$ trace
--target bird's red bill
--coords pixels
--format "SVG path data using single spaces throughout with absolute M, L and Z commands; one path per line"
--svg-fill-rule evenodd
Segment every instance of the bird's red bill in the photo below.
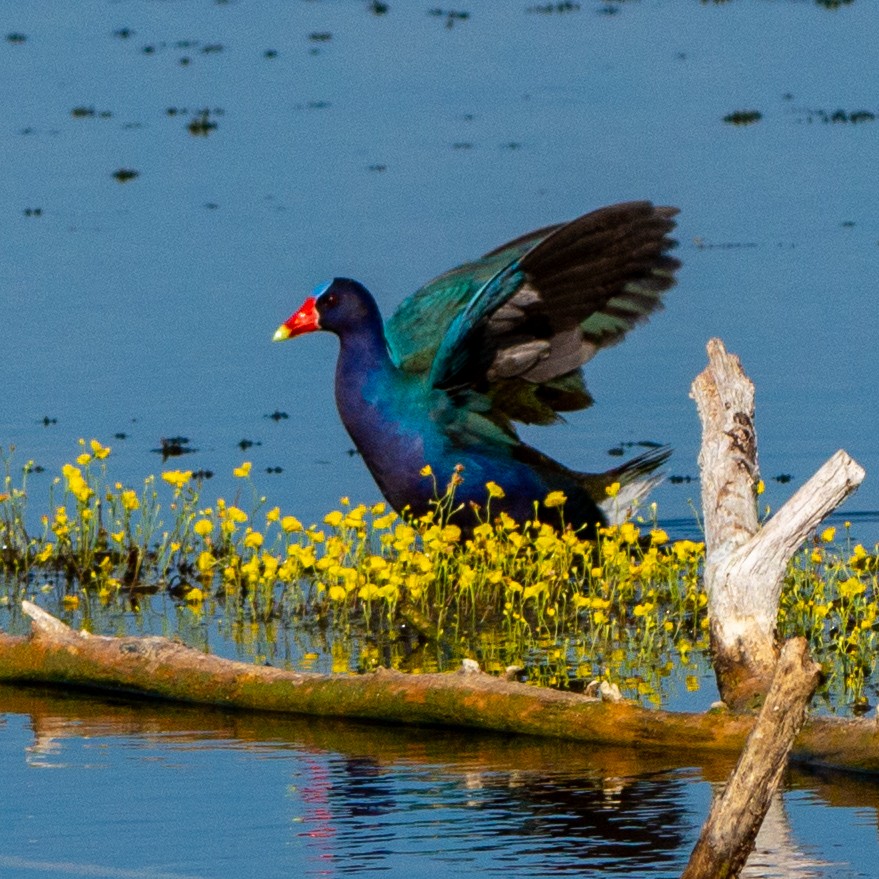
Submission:
M 273 341 L 280 341 L 320 329 L 319 316 L 316 306 L 316 298 L 312 296 L 307 299 L 298 310 L 287 319 L 278 329 L 273 337 Z

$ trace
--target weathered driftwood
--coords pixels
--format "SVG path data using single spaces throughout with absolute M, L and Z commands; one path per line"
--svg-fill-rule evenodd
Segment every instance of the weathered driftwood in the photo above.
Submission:
M 758 520 L 757 487 L 759 480 L 756 433 L 754 423 L 754 386 L 743 371 L 738 357 L 727 353 L 721 341 L 715 338 L 708 343 L 709 366 L 694 380 L 691 390 L 704 429 L 699 460 L 706 542 L 705 584 L 708 591 L 711 640 L 715 670 L 722 699 L 733 709 L 757 705 L 769 688 L 777 658 L 776 628 L 780 591 L 789 560 L 818 524 L 858 487 L 865 474 L 863 469 L 841 449 L 761 527 Z
M 194 704 L 294 714 L 485 729 L 602 744 L 685 751 L 689 754 L 739 753 L 753 725 L 755 717 L 726 712 L 682 713 L 647 709 L 627 701 L 613 702 L 502 680 L 477 671 L 414 675 L 382 670 L 364 675 L 330 675 L 294 672 L 228 660 L 203 653 L 161 637 L 108 637 L 75 631 L 28 601 L 22 606 L 33 622 L 30 636 L 0 635 L 0 682 L 43 683 L 136 695 Z M 794 758 L 812 763 L 879 773 L 879 726 L 872 721 L 817 717 L 806 726 L 794 750 Z
M 820 680 L 820 667 L 809 658 L 806 640 L 799 638 L 788 641 L 782 650 L 770 688 L 759 716 L 736 766 L 722 792 L 716 796 L 682 879 L 733 879 L 741 873 L 782 776 L 793 742 L 803 725 L 808 704 Z
M 0 681 L 44 682 L 119 691 L 191 703 L 322 716 L 478 728 L 627 745 L 665 744 L 676 740 L 696 750 L 740 750 L 754 719 L 745 717 L 733 720 L 712 714 L 681 714 L 649 711 L 627 701 L 614 702 L 507 681 L 478 671 L 475 663 L 453 673 L 411 675 L 383 669 L 363 675 L 302 673 L 223 659 L 157 636 L 116 638 L 75 631 L 32 603 L 21 603 L 32 622 L 32 633 L 26 637 L 0 636 Z

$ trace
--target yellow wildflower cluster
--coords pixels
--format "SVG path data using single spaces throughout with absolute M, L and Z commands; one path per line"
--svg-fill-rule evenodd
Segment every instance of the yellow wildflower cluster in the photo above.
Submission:
M 530 679 L 559 687 L 598 677 L 615 679 L 627 694 L 654 701 L 663 699 L 668 679 L 678 676 L 687 689 L 697 688 L 707 669 L 707 597 L 702 586 L 703 543 L 673 539 L 653 520 L 633 519 L 601 529 L 595 539 L 539 521 L 540 513 L 566 503 L 562 492 L 553 492 L 535 506 L 535 520 L 522 524 L 491 512 L 492 500 L 504 498 L 503 486 L 487 482 L 484 521 L 463 533 L 446 498 L 421 519 L 403 519 L 383 504 L 353 505 L 347 497 L 318 524 L 307 524 L 258 498 L 252 510 L 221 499 L 204 506 L 191 471 L 169 470 L 137 489 L 106 481 L 105 462 L 111 450 L 93 439 L 72 464 L 65 465 L 51 512 L 42 517 L 43 536 L 31 537 L 23 526 L 25 491 L 8 474 L 0 496 L 0 539 L 9 550 L 0 559 L 6 573 L 32 581 L 29 572 L 58 573 L 60 611 L 94 616 L 97 607 L 125 606 L 131 595 L 163 586 L 180 602 L 184 620 L 219 613 L 227 621 L 231 638 L 263 657 L 287 637 L 303 639 L 302 655 L 323 656 L 338 670 L 343 659 L 363 669 L 380 660 L 411 668 L 438 668 L 469 655 L 491 670 L 519 664 Z M 877 554 L 856 543 L 839 552 L 836 529 L 826 528 L 792 566 L 782 600 L 779 624 L 784 634 L 802 633 L 811 639 L 815 654 L 835 668 L 835 698 L 858 699 L 875 667 L 877 620 Z M 169 486 L 170 503 L 161 511 L 157 483 Z M 246 461 L 232 475 L 248 480 L 252 469 Z
M 860 543 L 854 543 L 848 535 L 850 524 L 846 523 L 844 544 L 836 547 L 837 529 L 831 526 L 816 536 L 812 548 L 799 554 L 789 570 L 782 595 L 779 616 L 779 626 L 782 636 L 801 634 L 808 638 L 814 654 L 825 663 L 829 678 L 823 692 L 833 703 L 860 704 L 868 680 L 876 671 L 879 625 L 879 547 L 871 553 Z

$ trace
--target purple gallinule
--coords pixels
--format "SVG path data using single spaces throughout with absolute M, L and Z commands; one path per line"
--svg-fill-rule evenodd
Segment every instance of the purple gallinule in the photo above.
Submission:
M 334 386 L 341 419 L 384 496 L 396 510 L 424 514 L 436 496 L 434 480 L 424 477 L 428 467 L 443 489 L 457 466 L 459 475 L 454 501 L 463 505 L 455 520 L 466 528 L 475 522 L 473 504 L 485 508 L 489 480 L 505 492 L 491 501 L 492 516 L 502 510 L 519 522 L 534 518 L 536 502 L 539 519 L 585 527 L 589 532 L 644 495 L 659 479 L 655 471 L 669 456 L 668 448 L 653 449 L 605 473 L 580 473 L 566 467 L 521 441 L 513 424 L 549 424 L 561 419 L 559 413 L 585 408 L 593 403 L 580 368 L 600 350 L 620 341 L 629 329 L 661 307 L 662 293 L 672 286 L 679 262 L 668 253 L 676 244 L 669 236 L 677 210 L 643 201 L 606 206 L 567 223 L 536 230 L 434 279 L 402 303 L 385 324 L 368 289 L 352 279 L 337 278 L 319 287 L 275 333 L 276 341 L 322 329 L 336 334 L 341 342 Z M 541 503 L 551 491 L 565 494 L 564 507 L 544 508 Z M 610 499 L 606 488 L 619 482 L 619 494 Z

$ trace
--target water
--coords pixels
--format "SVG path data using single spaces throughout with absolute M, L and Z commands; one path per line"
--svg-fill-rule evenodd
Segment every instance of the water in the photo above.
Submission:
M 5 777 L 0 819 L 5 829 L 0 861 L 4 877 L 82 876 L 163 879 L 361 875 L 454 877 L 464 872 L 515 877 L 551 874 L 678 877 L 707 812 L 712 786 L 726 778 L 732 763 L 727 759 L 677 763 L 675 757 L 521 738 L 286 719 L 67 697 L 41 691 L 0 689 L 0 759 Z M 759 840 L 749 876 L 875 877 L 877 786 L 871 781 L 792 772 Z
M 32 486 L 34 495 L 77 450 L 75 438 L 95 436 L 113 446 L 113 475 L 134 483 L 160 467 L 159 439 L 183 434 L 197 450 L 179 463 L 217 473 L 207 493 L 232 495 L 231 468 L 252 459 L 258 490 L 302 518 L 317 519 L 344 494 L 368 502 L 378 494 L 337 420 L 331 390 L 336 340 L 319 336 L 271 346 L 270 334 L 317 282 L 338 273 L 359 277 L 375 292 L 385 313 L 431 276 L 526 230 L 618 200 L 644 198 L 680 205 L 680 285 L 667 297 L 667 310 L 587 367 L 596 406 L 564 427 L 526 431 L 528 439 L 572 466 L 591 470 L 617 463 L 605 453 L 622 441 L 656 440 L 673 444 L 672 475 L 695 476 L 699 426 L 687 388 L 705 363 L 704 342 L 717 334 L 740 356 L 757 385 L 761 463 L 774 509 L 839 446 L 876 471 L 875 422 L 869 404 L 879 376 L 873 351 L 878 319 L 866 292 L 879 264 L 876 189 L 865 185 L 877 163 L 877 121 L 825 123 L 819 113 L 876 111 L 875 31 L 870 4 L 854 3 L 833 13 L 812 2 L 582 4 L 578 12 L 542 14 L 519 4 L 480 2 L 450 28 L 423 4 L 396 4 L 379 16 L 364 2 L 80 2 L 6 0 L 0 64 L 4 168 L 0 286 L 4 333 L 0 442 L 48 469 Z M 697 482 L 663 486 L 656 494 L 662 516 L 692 523 Z M 879 491 L 870 477 L 842 514 L 865 511 L 864 538 L 875 538 Z M 762 120 L 748 127 L 723 123 L 735 110 L 759 110 Z M 204 121 L 217 127 L 193 136 L 187 126 Z M 140 175 L 121 184 L 112 175 L 127 168 Z
M 674 445 L 671 474 L 695 477 L 699 426 L 688 391 L 712 335 L 740 355 L 757 388 L 757 423 L 767 503 L 775 508 L 840 446 L 865 465 L 869 478 L 839 514 L 868 543 L 879 536 L 875 413 L 877 311 L 871 303 L 879 259 L 875 178 L 879 121 L 824 122 L 834 111 L 877 113 L 877 34 L 873 4 L 857 1 L 832 12 L 813 2 L 583 3 L 577 12 L 544 14 L 501 0 L 473 2 L 466 20 L 429 15 L 430 4 L 392 2 L 386 15 L 374 15 L 366 2 L 4 1 L 0 35 L 0 148 L 2 152 L 0 445 L 47 468 L 30 480 L 31 506 L 41 513 L 52 476 L 78 453 L 77 437 L 96 437 L 112 446 L 111 477 L 135 484 L 161 467 L 160 439 L 181 434 L 195 451 L 166 465 L 215 471 L 205 494 L 234 496 L 233 466 L 252 459 L 257 490 L 304 520 L 318 520 L 343 494 L 370 503 L 378 494 L 338 422 L 331 395 L 335 340 L 319 336 L 271 346 L 269 337 L 316 283 L 339 273 L 357 277 L 373 290 L 386 314 L 427 279 L 520 233 L 616 201 L 639 197 L 678 205 L 681 275 L 664 312 L 587 367 L 597 405 L 562 427 L 524 432 L 538 447 L 579 469 L 611 467 L 610 447 L 649 438 Z M 0 759 L 4 780 L 0 865 L 5 876 L 283 876 L 365 872 L 441 876 L 468 871 L 678 876 L 724 768 L 632 755 L 587 754 L 563 745 L 211 715 L 91 702 L 62 703 L 6 694 L 0 701 Z M 755 856 L 756 876 L 876 876 L 876 790 L 872 782 L 794 774 L 789 778 L 776 842 Z M 661 486 L 654 496 L 679 537 L 693 533 L 697 482 Z M 725 125 L 723 116 L 746 109 L 763 114 L 753 126 Z

